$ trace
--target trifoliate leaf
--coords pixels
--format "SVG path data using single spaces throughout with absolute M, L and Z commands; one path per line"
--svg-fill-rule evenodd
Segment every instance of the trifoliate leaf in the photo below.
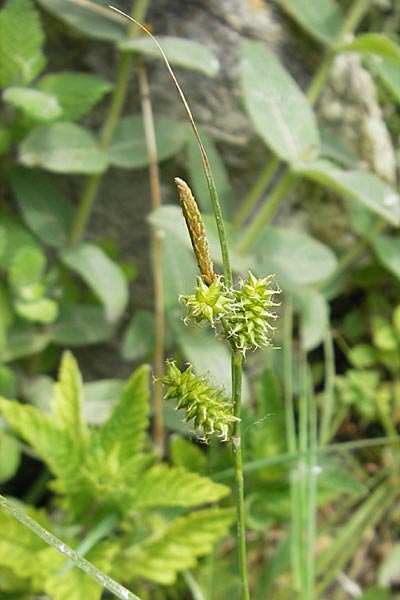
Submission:
M 41 72 L 45 65 L 46 61 L 42 51 L 44 37 L 38 14 L 31 0 L 9 0 L 0 13 L 0 87 L 4 88 L 11 85 L 28 84 Z

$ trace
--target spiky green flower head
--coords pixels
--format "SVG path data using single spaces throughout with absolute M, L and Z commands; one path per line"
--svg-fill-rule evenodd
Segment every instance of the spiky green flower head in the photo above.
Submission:
M 224 285 L 221 277 L 218 275 L 214 282 L 209 285 L 206 284 L 201 277 L 197 277 L 197 286 L 194 294 L 180 296 L 181 303 L 188 308 L 188 312 L 185 321 L 192 318 L 199 322 L 206 320 L 213 326 L 223 317 L 231 311 L 232 295 Z
M 186 422 L 193 420 L 195 428 L 201 433 L 200 440 L 208 441 L 214 433 L 223 441 L 229 440 L 233 423 L 239 419 L 233 415 L 232 403 L 225 395 L 223 390 L 210 386 L 205 376 L 196 376 L 193 372 L 191 364 L 185 371 L 181 371 L 173 361 L 166 363 L 166 374 L 160 379 L 166 387 L 165 400 L 176 398 L 176 409 L 186 409 L 186 414 L 184 420 Z
M 271 346 L 271 336 L 276 328 L 270 323 L 278 317 L 271 309 L 280 304 L 273 301 L 274 294 L 280 293 L 280 289 L 270 287 L 274 274 L 260 279 L 249 272 L 248 279 L 240 281 L 240 290 L 233 290 L 234 298 L 233 311 L 225 320 L 225 334 L 233 344 L 244 356 L 248 350 Z

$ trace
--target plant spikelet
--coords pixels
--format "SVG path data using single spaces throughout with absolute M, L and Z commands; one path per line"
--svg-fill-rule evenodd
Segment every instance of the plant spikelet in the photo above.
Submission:
M 231 298 L 222 281 L 220 276 L 217 277 L 208 287 L 201 278 L 197 276 L 197 286 L 194 294 L 180 296 L 181 303 L 189 309 L 185 321 L 192 318 L 199 322 L 206 320 L 214 327 L 215 323 L 219 321 L 223 316 L 229 313 L 231 305 Z
M 207 285 L 211 285 L 216 279 L 216 274 L 214 271 L 213 263 L 211 259 L 209 246 L 203 221 L 198 207 L 190 188 L 185 181 L 179 178 L 174 178 L 178 189 L 182 210 L 188 229 L 192 245 L 197 261 L 199 269 L 204 281 Z
M 249 271 L 249 278 L 241 281 L 239 290 L 233 290 L 234 300 L 232 307 L 232 311 L 225 320 L 225 334 L 240 352 L 245 355 L 248 350 L 271 346 L 271 335 L 275 329 L 271 323 L 278 316 L 273 312 L 271 312 L 271 308 L 280 305 L 273 301 L 273 296 L 281 291 L 269 287 L 274 274 L 263 278 L 257 278 Z
M 177 399 L 176 409 L 186 409 L 185 423 L 193 419 L 195 428 L 199 430 L 203 441 L 208 441 L 211 435 L 215 433 L 224 441 L 228 441 L 232 423 L 238 420 L 232 413 L 232 404 L 225 395 L 223 391 L 209 385 L 205 377 L 196 376 L 193 372 L 190 364 L 182 373 L 174 362 L 167 362 L 165 375 L 161 380 L 166 387 L 165 399 Z

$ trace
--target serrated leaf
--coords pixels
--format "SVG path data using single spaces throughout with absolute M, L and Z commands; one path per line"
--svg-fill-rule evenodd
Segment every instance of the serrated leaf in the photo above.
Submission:
M 242 87 L 245 106 L 255 129 L 266 144 L 279 158 L 286 162 L 292 163 L 302 160 L 308 160 L 318 154 L 320 143 L 316 119 L 306 97 L 296 83 L 273 54 L 260 43 L 248 40 L 243 42 L 242 49 L 243 56 L 241 65 Z
M 146 140 L 142 116 L 136 115 L 123 118 L 117 123 L 109 149 L 109 155 L 111 164 L 121 168 L 141 168 L 148 165 L 149 160 Z M 186 129 L 178 123 L 165 119 L 160 119 L 155 122 L 155 130 L 157 150 L 157 159 L 159 162 L 168 158 L 174 155 L 181 149 L 187 138 Z
M 379 235 L 374 242 L 374 249 L 382 264 L 400 280 L 400 237 L 391 237 L 384 235 Z
M 58 315 L 58 305 L 56 301 L 48 298 L 42 298 L 32 301 L 22 301 L 22 300 L 15 302 L 15 310 L 19 316 L 28 321 L 45 324 L 49 324 L 54 322 Z
M 121 397 L 114 407 L 110 416 L 100 429 L 94 434 L 93 443 L 94 447 L 99 447 L 106 456 L 114 447 L 118 447 L 118 454 L 121 464 L 142 450 L 148 425 L 149 409 L 149 367 L 145 365 L 135 371 L 124 387 Z
M 214 508 L 195 512 L 189 515 L 178 518 L 157 531 L 155 535 L 139 544 L 131 547 L 126 550 L 115 568 L 117 574 L 123 577 L 126 572 L 125 567 L 130 566 L 128 570 L 132 577 L 143 577 L 164 584 L 173 584 L 178 572 L 195 566 L 198 558 L 211 552 L 213 545 L 226 533 L 234 518 L 231 510 Z
M 114 330 L 114 325 L 107 320 L 105 316 L 104 311 L 100 306 L 90 305 L 70 304 L 72 305 L 61 306 L 59 316 L 56 322 L 49 328 L 47 336 L 56 344 L 63 346 L 80 346 L 98 343 L 110 338 Z
M 95 293 L 104 305 L 107 318 L 112 322 L 117 320 L 121 315 L 125 309 L 128 301 L 128 289 L 127 282 L 120 267 L 106 255 L 102 249 L 92 244 L 86 243 L 82 243 L 72 248 L 67 248 L 62 251 L 60 255 L 61 261 L 72 270 L 80 275 L 85 282 Z
M 154 314 L 147 311 L 137 311 L 133 316 L 124 333 L 122 349 L 122 355 L 125 360 L 138 360 L 151 354 L 154 348 L 155 329 Z
M 379 33 L 365 33 L 358 35 L 351 41 L 338 47 L 340 51 L 364 53 L 372 53 L 384 59 L 397 62 L 398 66 L 400 62 L 400 46 L 386 35 Z
M 39 166 L 48 170 L 59 173 L 70 173 L 93 174 L 101 173 L 106 169 L 108 161 L 106 155 L 100 149 L 95 138 L 91 132 L 76 124 L 65 122 L 39 126 L 29 133 L 20 146 L 19 151 L 19 159 L 25 165 L 31 167 Z
M 70 72 L 63 72 L 47 75 L 40 79 L 37 85 L 38 89 L 51 95 L 57 99 L 58 103 L 61 108 L 63 120 L 71 121 L 75 121 L 80 119 L 90 111 L 113 87 L 111 83 L 93 74 L 88 73 Z
M 211 137 L 204 131 L 200 129 L 199 132 L 211 166 L 216 187 L 224 216 L 229 219 L 233 212 L 234 200 L 234 193 L 228 175 L 226 168 Z M 212 209 L 207 182 L 197 142 L 191 132 L 188 136 L 188 165 L 190 176 L 189 182 L 195 197 L 203 212 L 211 213 Z
M 214 77 L 219 72 L 219 61 L 212 51 L 203 44 L 194 41 L 171 36 L 157 36 L 157 40 L 171 64 L 177 66 L 200 72 L 210 77 Z M 121 50 L 134 52 L 138 54 L 163 59 L 159 49 L 151 38 L 147 37 L 141 37 L 136 39 L 120 42 L 119 47 Z
M 103 424 L 110 416 L 112 409 L 120 398 L 124 387 L 126 383 L 121 379 L 105 379 L 100 381 L 88 382 L 83 385 L 83 392 L 84 396 L 83 411 L 84 419 L 85 423 L 99 426 Z
M 207 465 L 208 463 L 206 454 L 202 451 L 198 445 L 182 437 L 175 436 L 170 439 L 169 450 L 168 454 L 171 461 L 174 466 L 183 468 L 188 471 L 203 474 L 207 471 Z
M 54 388 L 54 396 L 51 402 L 51 407 L 54 414 L 54 420 L 58 428 L 66 431 L 73 432 L 74 435 L 79 436 L 84 434 L 84 428 L 82 420 L 82 377 L 77 363 L 73 355 L 69 352 L 65 352 L 62 357 L 59 371 L 58 380 Z
M 390 91 L 393 95 L 396 101 L 400 104 L 400 71 L 398 63 L 393 61 L 383 60 L 377 67 L 381 78 L 386 86 Z
M 40 122 L 47 122 L 55 120 L 62 114 L 62 110 L 55 96 L 34 89 L 19 87 L 9 87 L 3 92 L 3 101 L 19 109 L 28 116 L 33 119 Z
M 37 11 L 32 0 L 9 0 L 0 12 L 0 87 L 4 88 L 12 85 L 29 84 L 42 70 L 46 63 L 45 57 L 42 51 L 44 37 Z
M 152 467 L 146 471 L 138 481 L 135 489 L 130 491 L 129 504 L 134 508 L 166 507 L 171 506 L 190 507 L 217 501 L 229 494 L 230 490 L 226 485 L 215 483 L 209 478 L 199 476 L 179 468 L 171 468 L 164 464 L 160 464 Z
M 70 1 L 60 0 L 38 0 L 38 3 L 49 12 L 64 22 L 91 38 L 110 41 L 115 41 L 124 40 L 127 28 L 127 20 L 108 9 L 109 4 L 109 0 L 93 0 L 84 7 Z
M 319 0 L 317 9 L 314 0 L 278 0 L 279 5 L 295 19 L 301 27 L 318 40 L 326 44 L 330 44 L 334 42 L 340 32 L 343 18 L 338 6 L 334 0 Z
M 254 268 L 257 273 L 267 274 L 275 273 L 278 284 L 284 289 L 294 289 L 300 286 L 310 285 L 323 280 L 331 274 L 336 267 L 337 259 L 331 249 L 303 232 L 279 227 L 266 227 L 262 234 L 252 248 L 254 256 Z
M 11 170 L 11 182 L 12 188 L 25 221 L 41 241 L 51 246 L 62 247 L 67 243 L 69 233 L 71 229 L 73 220 L 73 210 L 63 192 L 48 178 L 41 172 L 20 167 Z
M 390 223 L 396 225 L 400 224 L 400 197 L 393 188 L 373 174 L 363 171 L 352 170 L 346 171 L 340 169 L 328 161 L 318 160 L 316 162 L 297 166 L 296 171 L 297 173 L 320 183 L 352 200 L 360 202 L 372 211 L 382 217 Z

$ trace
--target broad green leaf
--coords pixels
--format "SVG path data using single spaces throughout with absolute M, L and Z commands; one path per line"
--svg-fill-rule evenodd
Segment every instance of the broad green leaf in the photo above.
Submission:
M 56 301 L 48 298 L 40 298 L 40 299 L 28 302 L 29 301 L 17 301 L 15 304 L 15 310 L 19 316 L 28 321 L 46 324 L 54 323 L 58 315 L 58 305 Z
M 85 383 L 83 386 L 84 401 L 83 402 L 83 413 L 85 423 L 96 425 L 102 425 L 109 417 L 112 409 L 117 402 L 121 397 L 122 392 L 125 385 L 125 381 L 121 379 L 106 379 L 104 380 Z
M 38 14 L 32 0 L 8 0 L 0 12 L 0 88 L 5 88 L 13 85 L 28 84 L 42 71 L 46 62 L 42 49 L 44 41 L 44 37 Z
M 356 36 L 353 40 L 340 46 L 339 49 L 342 51 L 365 53 L 372 53 L 386 60 L 398 62 L 397 63 L 399 69 L 400 63 L 400 46 L 386 35 L 378 33 L 365 33 Z
M 116 126 L 109 150 L 110 163 L 124 169 L 141 168 L 147 165 L 149 161 L 146 140 L 144 131 L 143 118 L 139 115 L 122 118 Z M 174 155 L 181 149 L 187 138 L 186 129 L 179 124 L 170 120 L 164 119 L 156 120 L 155 129 L 158 161 L 162 161 Z
M 277 283 L 284 289 L 291 289 L 316 283 L 325 279 L 333 272 L 338 261 L 331 249 L 303 232 L 279 227 L 267 227 L 252 248 L 252 252 L 255 256 L 253 269 L 259 274 L 264 276 L 275 272 Z
M 16 254 L 24 247 L 34 248 L 41 252 L 41 247 L 35 238 L 21 222 L 20 220 L 9 214 L 0 211 L 0 227 L 3 232 L 4 238 L 2 243 L 3 249 L 2 253 L 0 255 L 0 262 L 5 269 L 10 268 Z
M 125 360 L 139 360 L 151 354 L 154 349 L 155 326 L 153 313 L 146 311 L 137 311 L 133 316 L 124 333 L 122 348 L 122 355 Z
M 150 537 L 135 545 L 128 548 L 114 566 L 115 577 L 126 577 L 127 571 L 133 577 L 142 577 L 163 584 L 171 584 L 175 582 L 177 572 L 195 567 L 198 557 L 209 554 L 217 540 L 226 534 L 234 518 L 232 511 L 228 509 L 210 508 L 179 517 L 158 530 Z
M 179 318 L 181 311 L 179 304 L 179 295 L 192 293 L 195 282 L 195 277 L 198 272 L 195 259 L 191 250 L 178 239 L 168 232 L 163 239 L 163 277 L 164 299 L 164 306 L 166 310 L 171 311 Z
M 107 157 L 99 148 L 96 140 L 91 132 L 78 125 L 65 122 L 39 126 L 29 133 L 20 146 L 19 151 L 19 159 L 25 165 L 31 167 L 38 166 L 57 173 L 71 173 L 94 174 L 103 172 L 107 166 Z
M 244 41 L 242 48 L 243 57 L 241 67 L 243 95 L 246 109 L 257 132 L 269 148 L 284 161 L 291 163 L 298 161 L 311 159 L 318 154 L 320 142 L 316 119 L 303 92 L 273 54 L 258 42 L 250 41 Z
M 149 367 L 145 365 L 135 371 L 124 387 L 120 399 L 114 407 L 110 416 L 100 429 L 95 432 L 94 445 L 101 448 L 105 455 L 109 454 L 114 448 L 118 447 L 118 454 L 121 464 L 131 457 L 142 451 L 149 419 Z
M 28 116 L 37 121 L 44 122 L 53 121 L 62 114 L 62 110 L 55 96 L 38 90 L 21 87 L 8 87 L 3 94 L 3 101 L 21 110 Z
M 190 507 L 217 501 L 229 494 L 230 490 L 227 486 L 217 483 L 206 477 L 201 477 L 196 474 L 188 472 L 183 469 L 169 467 L 165 464 L 158 464 L 147 470 L 139 479 L 135 488 L 129 491 L 129 503 L 134 509 L 157 507 Z
M 355 170 L 345 171 L 338 168 L 332 163 L 328 161 L 319 160 L 314 163 L 299 165 L 295 172 L 314 181 L 316 181 L 352 200 L 360 202 L 366 206 L 372 211 L 382 217 L 390 223 L 396 225 L 400 224 L 400 197 L 393 188 L 373 174 L 368 172 Z
M 66 245 L 73 220 L 73 209 L 61 190 L 47 177 L 39 171 L 22 168 L 14 168 L 11 173 L 11 185 L 24 219 L 28 225 L 41 241 L 51 246 L 60 247 Z
M 37 84 L 38 89 L 51 95 L 56 98 L 60 107 L 61 107 L 63 120 L 74 121 L 80 119 L 90 111 L 92 107 L 100 101 L 113 87 L 111 83 L 93 74 L 88 73 L 70 72 L 63 72 L 44 76 Z
M 80 275 L 89 287 L 94 291 L 105 307 L 107 317 L 111 322 L 117 320 L 121 315 L 125 309 L 128 301 L 128 289 L 127 282 L 119 266 L 108 257 L 100 247 L 87 243 L 82 243 L 72 248 L 67 248 L 62 251 L 60 255 L 62 262 L 72 270 Z
M 278 0 L 279 5 L 295 19 L 301 27 L 319 41 L 325 44 L 330 44 L 334 42 L 340 32 L 343 18 L 338 6 L 335 0 L 318 0 L 318 5 L 316 5 L 314 0 Z
M 51 402 L 51 407 L 54 414 L 54 419 L 56 426 L 63 430 L 73 432 L 77 437 L 83 432 L 82 413 L 82 379 L 77 362 L 70 352 L 65 352 L 61 360 L 60 368 L 57 382 L 54 388 L 54 396 Z
M 42 351 L 50 343 L 50 336 L 47 331 L 43 331 L 32 325 L 25 323 L 19 323 L 19 324 L 10 328 L 7 335 L 7 345 L 1 356 L 3 362 L 7 362 L 34 355 Z
M 346 144 L 342 138 L 336 136 L 332 131 L 325 128 L 320 128 L 321 146 L 321 156 L 325 157 L 339 163 L 348 168 L 355 167 L 357 164 L 358 160 L 356 156 Z
M 398 62 L 383 60 L 378 66 L 378 71 L 380 76 L 384 83 L 393 95 L 396 101 L 400 104 L 400 70 Z
M 217 58 L 211 50 L 203 44 L 194 41 L 171 36 L 157 36 L 157 40 L 171 64 L 177 66 L 200 72 L 208 76 L 213 77 L 219 72 L 219 62 Z M 163 58 L 159 49 L 151 38 L 146 36 L 131 40 L 125 41 L 119 43 L 119 49 L 127 51 L 131 51 L 141 55 L 145 55 L 161 59 Z
M 37 0 L 40 5 L 55 16 L 69 25 L 91 38 L 110 41 L 118 41 L 124 39 L 127 28 L 128 21 L 108 8 L 109 4 L 109 0 L 92 0 L 83 6 L 70 0 Z
M 28 300 L 34 300 L 44 294 L 35 294 L 34 285 L 39 283 L 43 276 L 46 263 L 46 258 L 43 252 L 35 246 L 22 246 L 15 254 L 10 265 L 9 272 L 9 280 L 12 286 L 21 298 Z
M 200 130 L 200 135 L 211 165 L 213 175 L 224 217 L 228 218 L 232 215 L 234 202 L 234 195 L 233 190 L 230 184 L 227 171 L 219 153 L 211 137 L 207 135 L 204 131 Z M 207 213 L 211 213 L 212 209 L 207 182 L 197 142 L 191 131 L 189 132 L 188 139 L 188 165 L 190 176 L 189 182 L 197 202 L 202 210 Z
M 60 307 L 60 313 L 58 319 L 48 330 L 47 336 L 56 344 L 64 346 L 81 346 L 98 343 L 106 340 L 110 338 L 114 331 L 114 326 L 105 316 L 104 311 L 100 306 L 92 305 L 86 305 L 73 304 Z
M 384 235 L 379 235 L 374 242 L 374 249 L 382 264 L 400 280 L 400 236 L 392 237 Z
M 21 461 L 21 448 L 17 441 L 12 437 L 6 434 L 0 430 L 0 484 L 12 478 L 16 475 Z M 0 566 L 1 564 L 1 549 L 0 551 Z
M 295 297 L 299 308 L 300 316 L 300 334 L 302 346 L 308 352 L 313 350 L 322 343 L 325 338 L 327 329 L 329 322 L 329 314 L 328 303 L 321 293 L 309 287 L 308 289 L 296 290 Z

